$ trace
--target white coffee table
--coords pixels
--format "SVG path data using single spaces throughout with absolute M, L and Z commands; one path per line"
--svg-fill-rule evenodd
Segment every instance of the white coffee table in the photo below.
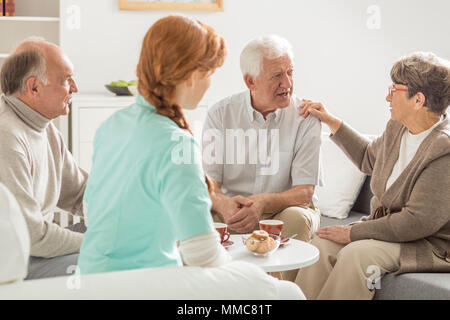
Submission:
M 291 270 L 305 267 L 313 264 L 319 260 L 319 250 L 314 246 L 308 243 L 299 240 L 291 239 L 289 244 L 277 249 L 275 252 L 265 257 L 253 255 L 244 245 L 242 239 L 242 235 L 231 235 L 229 240 L 233 241 L 235 244 L 227 249 L 234 260 L 244 261 L 259 265 L 265 272 L 278 272 Z

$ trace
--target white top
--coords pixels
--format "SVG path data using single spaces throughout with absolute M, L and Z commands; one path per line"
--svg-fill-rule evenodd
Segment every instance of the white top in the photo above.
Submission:
M 220 240 L 217 231 L 212 231 L 207 233 L 194 236 L 181 242 L 180 244 L 179 251 L 185 265 L 190 266 L 213 267 L 217 267 L 225 264 L 231 260 L 231 258 L 224 247 L 220 244 Z
M 292 270 L 305 267 L 313 264 L 319 260 L 319 250 L 314 246 L 308 243 L 294 239 L 291 239 L 287 245 L 279 248 L 274 252 L 268 256 L 255 256 L 243 245 L 242 235 L 231 235 L 229 240 L 233 242 L 233 245 L 228 248 L 228 250 L 233 260 L 243 261 L 258 265 L 266 272 L 278 272 Z
M 441 116 L 441 120 L 428 129 L 418 134 L 412 134 L 407 130 L 403 133 L 402 140 L 400 146 L 399 156 L 395 164 L 391 174 L 386 184 L 386 190 L 394 183 L 403 171 L 414 157 L 420 145 L 436 126 L 437 126 L 444 120 L 444 116 Z
M 250 91 L 247 91 L 225 98 L 209 109 L 203 130 L 203 159 L 206 171 L 212 178 L 222 184 L 223 193 L 229 197 L 240 195 L 246 197 L 254 194 L 283 192 L 297 185 L 323 185 L 320 167 L 321 123 L 317 118 L 313 117 L 304 118 L 298 114 L 298 107 L 301 101 L 294 96 L 289 107 L 278 109 L 270 114 L 265 118 L 251 106 Z

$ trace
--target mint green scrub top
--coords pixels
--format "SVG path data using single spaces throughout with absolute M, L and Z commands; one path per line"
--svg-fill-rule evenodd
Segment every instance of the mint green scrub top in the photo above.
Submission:
M 213 223 L 210 212 L 211 200 L 208 192 L 202 165 L 199 145 L 189 132 L 180 128 L 169 118 L 158 114 L 155 109 L 140 94 L 133 105 L 118 111 L 103 123 L 95 135 L 94 143 L 93 164 L 83 199 L 87 204 L 88 227 L 81 246 L 78 264 L 82 274 L 106 272 L 110 271 L 167 266 L 182 266 L 182 261 L 178 251 L 176 242 L 198 235 L 214 231 Z

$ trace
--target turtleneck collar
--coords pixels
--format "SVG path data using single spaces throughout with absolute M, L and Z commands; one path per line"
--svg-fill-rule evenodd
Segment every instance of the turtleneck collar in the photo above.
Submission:
M 21 120 L 25 122 L 28 126 L 37 131 L 44 131 L 52 120 L 45 117 L 30 107 L 18 98 L 14 96 L 8 96 L 2 95 L 2 98 L 6 103 L 17 115 Z

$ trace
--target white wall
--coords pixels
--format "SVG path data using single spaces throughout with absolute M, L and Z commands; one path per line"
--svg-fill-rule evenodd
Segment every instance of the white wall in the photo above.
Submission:
M 294 47 L 296 59 L 295 91 L 300 96 L 323 101 L 333 113 L 341 117 L 357 129 L 365 133 L 376 134 L 382 131 L 389 116 L 385 96 L 390 83 L 389 72 L 394 61 L 400 56 L 417 50 L 430 51 L 450 60 L 450 20 L 448 16 L 450 9 L 450 1 L 445 0 L 225 0 L 225 11 L 217 13 L 184 13 L 188 16 L 197 18 L 215 28 L 226 40 L 229 52 L 226 62 L 214 75 L 212 85 L 205 97 L 205 101 L 215 101 L 245 88 L 239 68 L 239 55 L 246 42 L 256 36 L 268 33 L 276 33 L 289 39 Z M 118 0 L 61 0 L 61 43 L 76 67 L 76 78 L 81 92 L 88 93 L 105 91 L 103 85 L 113 80 L 123 79 L 128 80 L 135 78 L 135 70 L 142 40 L 146 31 L 159 18 L 165 16 L 170 12 L 144 12 L 118 11 Z M 380 29 L 368 29 L 367 23 L 374 15 L 366 11 L 372 5 L 376 5 L 381 11 Z M 81 11 L 79 29 L 72 29 L 67 26 L 76 26 L 72 15 L 66 12 L 71 5 L 77 5 Z

